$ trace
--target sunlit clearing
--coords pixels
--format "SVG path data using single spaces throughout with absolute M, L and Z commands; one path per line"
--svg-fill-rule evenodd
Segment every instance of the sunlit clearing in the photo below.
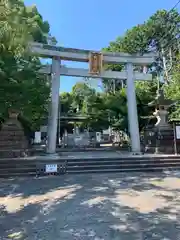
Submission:
M 75 186 L 70 186 L 66 188 L 60 188 L 50 191 L 46 193 L 33 195 L 25 197 L 24 198 L 23 194 L 14 195 L 6 197 L 1 197 L 0 200 L 0 205 L 3 205 L 6 211 L 10 213 L 14 213 L 21 210 L 22 209 L 27 206 L 33 204 L 39 204 L 43 206 L 45 204 L 46 206 L 48 201 L 48 206 L 52 206 L 54 204 L 58 201 L 61 201 L 73 198 L 75 195 L 76 193 L 74 192 L 82 187 L 78 185 L 73 185 Z

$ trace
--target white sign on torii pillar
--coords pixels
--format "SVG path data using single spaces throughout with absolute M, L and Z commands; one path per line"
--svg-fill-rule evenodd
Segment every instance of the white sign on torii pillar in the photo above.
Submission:
M 51 110 L 48 126 L 48 137 L 47 152 L 52 154 L 56 153 L 56 139 L 57 131 L 58 113 L 59 97 L 60 79 L 60 75 L 68 76 L 87 77 L 96 78 L 119 79 L 123 79 L 127 80 L 127 95 L 128 117 L 129 126 L 131 141 L 131 146 L 132 152 L 139 153 L 141 152 L 140 143 L 139 128 L 136 99 L 135 88 L 134 81 L 148 81 L 152 80 L 152 75 L 133 71 L 133 65 L 137 65 L 146 66 L 153 63 L 156 56 L 152 53 L 143 55 L 132 55 L 125 53 L 109 53 L 111 52 L 99 53 L 94 51 L 60 47 L 48 45 L 46 44 L 30 43 L 31 52 L 45 58 L 52 58 L 52 65 L 43 67 L 40 71 L 46 74 L 51 74 L 52 78 Z M 90 62 L 90 72 L 88 69 L 68 68 L 61 65 L 60 60 L 66 60 L 82 62 Z M 120 64 L 126 64 L 126 71 L 119 72 L 115 71 L 104 71 L 99 64 L 97 67 L 97 63 L 99 60 L 103 63 Z M 91 58 L 95 58 L 95 70 L 92 66 Z

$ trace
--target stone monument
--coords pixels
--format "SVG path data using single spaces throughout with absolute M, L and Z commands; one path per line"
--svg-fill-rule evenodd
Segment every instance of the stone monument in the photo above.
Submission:
M 19 112 L 18 112 L 15 110 L 9 110 L 9 119 L 4 123 L 1 125 L 0 134 L 0 158 L 13 158 L 22 157 L 26 156 L 28 151 L 27 151 L 29 143 L 24 133 L 24 130 L 21 124 L 18 120 L 18 118 Z
M 169 124 L 168 119 L 168 111 L 169 107 L 173 105 L 175 103 L 173 101 L 165 98 L 163 90 L 159 90 L 159 93 L 154 101 L 148 104 L 151 107 L 155 107 L 155 111 L 154 111 L 153 115 L 156 119 L 156 123 L 153 127 L 149 127 L 149 125 L 145 130 L 145 137 L 144 135 L 145 143 L 145 150 L 146 152 L 157 153 L 174 153 L 174 134 L 173 127 Z

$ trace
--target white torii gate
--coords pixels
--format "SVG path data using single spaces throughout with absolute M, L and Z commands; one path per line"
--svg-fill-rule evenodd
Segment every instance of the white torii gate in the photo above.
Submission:
M 155 56 L 153 53 L 142 55 L 132 55 L 125 53 L 111 53 L 107 52 L 103 53 L 87 50 L 60 47 L 48 45 L 47 44 L 31 43 L 30 48 L 31 52 L 40 56 L 44 58 L 52 58 L 52 65 L 44 66 L 40 71 L 43 73 L 51 75 L 52 80 L 51 105 L 51 111 L 48 126 L 48 136 L 47 153 L 54 154 L 56 153 L 56 141 L 57 129 L 58 115 L 59 99 L 60 79 L 60 75 L 68 76 L 87 77 L 96 78 L 119 79 L 123 79 L 127 80 L 127 95 L 128 117 L 129 126 L 131 141 L 131 146 L 132 152 L 139 153 L 141 152 L 140 143 L 139 128 L 136 99 L 135 88 L 134 81 L 148 81 L 152 80 L 152 75 L 150 74 L 135 72 L 133 70 L 133 65 L 137 65 L 146 66 L 154 62 Z M 70 68 L 61 65 L 61 60 L 66 60 L 84 62 L 90 62 L 90 72 L 88 69 Z M 115 71 L 104 71 L 101 65 L 102 63 L 121 64 L 126 64 L 126 71 L 119 72 Z M 91 62 L 93 57 L 96 62 Z M 95 69 L 94 74 L 92 71 Z

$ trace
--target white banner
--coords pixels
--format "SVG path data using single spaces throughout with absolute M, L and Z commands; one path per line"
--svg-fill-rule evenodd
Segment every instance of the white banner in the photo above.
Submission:
M 46 171 L 45 169 L 46 173 L 52 173 L 57 172 L 57 164 L 47 164 L 46 167 Z
M 34 143 L 41 143 L 41 132 L 35 132 L 35 136 Z
M 180 126 L 176 126 L 176 139 L 180 139 Z
M 97 142 L 101 142 L 101 132 L 96 132 L 96 140 Z

